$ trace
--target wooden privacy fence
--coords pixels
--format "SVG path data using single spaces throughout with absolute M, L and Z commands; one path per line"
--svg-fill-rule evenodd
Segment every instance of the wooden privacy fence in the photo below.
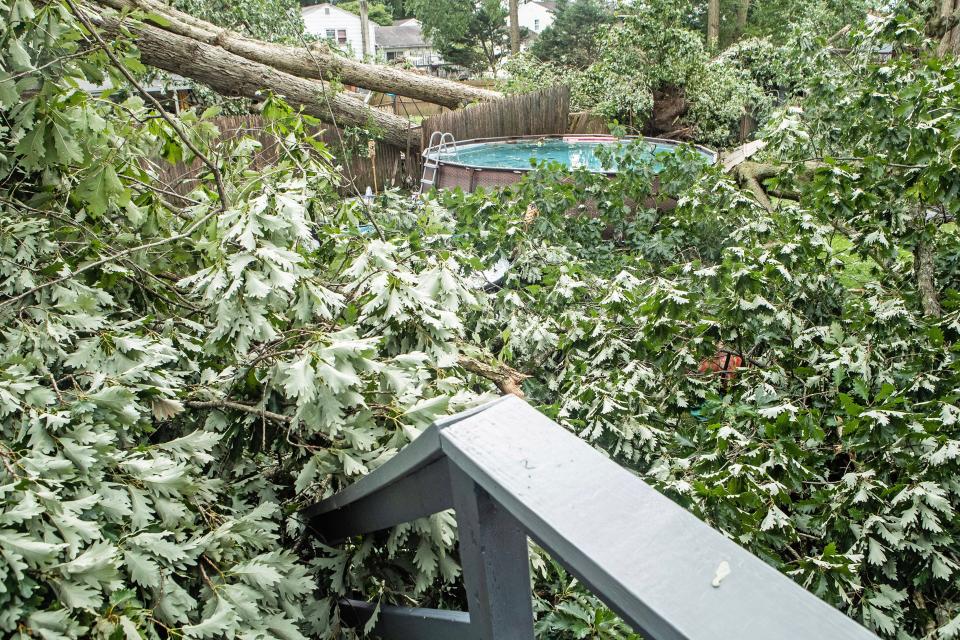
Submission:
M 449 132 L 459 141 L 468 139 L 531 135 L 563 135 L 567 130 L 570 100 L 569 87 L 558 86 L 527 94 L 507 97 L 496 101 L 471 105 L 459 110 L 447 112 L 425 119 L 422 124 L 422 143 L 425 149 L 434 131 Z
M 369 103 L 370 107 L 396 115 L 413 119 L 417 121 L 449 111 L 449 108 L 435 104 L 402 96 L 378 93 L 373 96 Z
M 346 620 L 363 625 L 379 610 L 373 633 L 382 640 L 534 640 L 527 538 L 535 541 L 648 640 L 879 640 L 876 636 L 771 567 L 518 398 L 509 395 L 490 404 L 437 422 L 388 462 L 344 490 L 306 510 L 312 532 L 329 545 L 453 508 L 458 526 L 460 558 L 468 612 L 385 606 L 354 600 L 341 601 L 340 610 Z
M 566 133 L 573 134 L 609 134 L 610 132 L 608 121 L 605 117 L 596 115 L 587 111 L 581 111 L 570 114 Z
M 408 153 L 404 150 L 378 141 L 374 147 L 375 158 L 369 157 L 367 145 L 362 142 L 352 142 L 330 124 L 321 129 L 320 137 L 334 156 L 343 179 L 340 191 L 346 195 L 363 194 L 368 186 L 379 191 L 387 187 L 413 184 L 420 176 L 420 159 L 416 152 Z M 218 116 L 213 122 L 219 128 L 221 140 L 230 140 L 243 136 L 249 136 L 259 141 L 262 146 L 254 155 L 248 168 L 255 171 L 263 169 L 276 161 L 279 156 L 279 141 L 266 129 L 263 117 L 259 115 Z M 156 161 L 155 172 L 163 187 L 184 196 L 195 187 L 197 178 L 205 170 L 199 160 L 188 163 L 171 164 L 165 161 Z
M 561 135 L 568 132 L 569 104 L 569 88 L 560 86 L 522 95 L 512 96 L 492 102 L 476 104 L 456 111 L 447 111 L 424 119 L 421 128 L 422 143 L 425 147 L 434 131 L 451 132 L 456 140 L 527 135 Z M 349 140 L 332 125 L 325 125 L 319 134 L 340 167 L 343 181 L 340 191 L 346 195 L 362 193 L 369 187 L 377 191 L 394 186 L 408 186 L 418 182 L 422 170 L 419 149 L 402 149 L 378 141 L 374 146 L 374 157 L 370 156 L 364 141 Z M 250 161 L 249 169 L 256 171 L 266 168 L 279 157 L 279 141 L 267 130 L 262 115 L 219 116 L 213 120 L 223 140 L 231 140 L 244 135 L 257 139 L 262 145 Z M 169 164 L 163 161 L 156 161 L 157 178 L 165 189 L 184 195 L 190 192 L 204 169 L 198 160 L 188 163 Z M 417 124 L 411 122 L 412 133 L 416 135 Z

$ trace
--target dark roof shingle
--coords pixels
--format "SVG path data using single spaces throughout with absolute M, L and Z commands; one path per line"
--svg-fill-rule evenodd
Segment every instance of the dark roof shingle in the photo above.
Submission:
M 431 46 L 426 42 L 419 24 L 404 24 L 396 26 L 378 26 L 375 33 L 376 45 L 383 48 L 422 48 Z

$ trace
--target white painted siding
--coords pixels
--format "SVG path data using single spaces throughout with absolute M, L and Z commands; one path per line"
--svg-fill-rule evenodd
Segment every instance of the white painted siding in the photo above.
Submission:
M 532 33 L 539 34 L 551 24 L 554 22 L 554 13 L 537 2 L 530 1 L 519 4 L 518 14 L 520 26 L 529 29 Z
M 329 4 L 323 4 L 303 7 L 302 12 L 307 33 L 323 38 L 328 38 L 328 30 L 333 32 L 333 41 L 343 49 L 351 51 L 354 57 L 358 59 L 363 59 L 361 26 L 359 16 Z M 375 33 L 372 21 L 368 21 L 368 49 L 367 54 L 372 56 L 376 46 Z M 346 39 L 346 44 L 338 43 L 338 31 L 345 31 Z

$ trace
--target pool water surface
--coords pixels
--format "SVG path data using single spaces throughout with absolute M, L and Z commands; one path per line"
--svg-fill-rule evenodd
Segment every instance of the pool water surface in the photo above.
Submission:
M 572 169 L 583 168 L 593 172 L 616 172 L 618 168 L 617 158 L 622 156 L 626 144 L 618 146 L 616 139 L 548 138 L 535 140 L 481 142 L 459 145 L 456 149 L 428 152 L 442 162 L 450 162 L 478 168 L 499 169 L 529 170 L 532 163 L 557 162 Z M 676 144 L 647 141 L 643 156 L 654 158 L 658 153 L 674 151 Z M 602 146 L 610 148 L 613 152 L 605 167 L 596 151 Z M 661 167 L 655 162 L 654 171 Z

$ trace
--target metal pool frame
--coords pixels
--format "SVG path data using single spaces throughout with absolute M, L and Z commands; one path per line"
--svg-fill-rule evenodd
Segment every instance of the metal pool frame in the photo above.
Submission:
M 434 186 L 439 189 L 451 189 L 460 188 L 466 192 L 471 192 L 479 188 L 500 188 L 517 182 L 533 168 L 514 169 L 499 167 L 491 167 L 438 159 Z M 561 140 L 575 142 L 611 142 L 641 140 L 657 144 L 675 147 L 684 144 L 679 141 L 652 137 L 634 136 L 617 137 L 603 134 L 585 134 L 581 135 L 542 135 L 477 138 L 455 142 L 454 147 L 485 143 L 515 142 L 549 140 Z M 429 159 L 431 153 L 436 154 L 450 149 L 450 143 L 442 143 L 427 147 L 422 153 L 424 160 Z M 718 158 L 717 152 L 701 145 L 691 145 L 716 162 Z M 611 176 L 618 172 L 596 172 Z M 658 191 L 659 185 L 655 183 L 654 192 Z

